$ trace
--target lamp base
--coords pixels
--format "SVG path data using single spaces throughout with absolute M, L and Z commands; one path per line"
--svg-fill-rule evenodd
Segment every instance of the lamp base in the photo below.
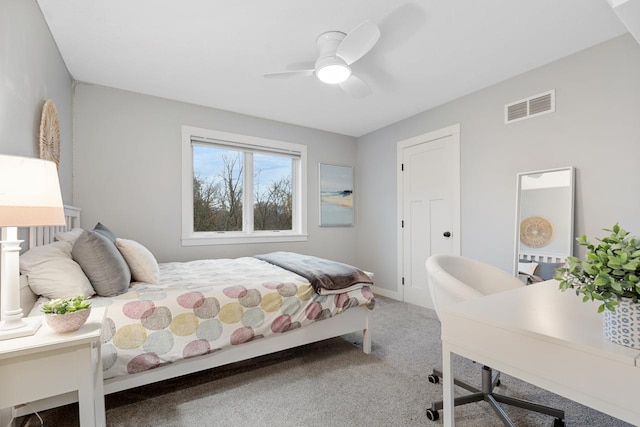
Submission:
M 42 316 L 37 316 L 35 317 L 28 317 L 21 319 L 24 321 L 25 325 L 21 327 L 7 330 L 2 330 L 2 324 L 0 324 L 0 341 L 10 339 L 34 335 L 35 333 L 40 327 L 42 323 Z

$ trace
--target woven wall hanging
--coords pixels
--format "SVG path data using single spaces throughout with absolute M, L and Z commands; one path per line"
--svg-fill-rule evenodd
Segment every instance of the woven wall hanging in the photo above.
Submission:
M 39 140 L 40 158 L 53 161 L 59 169 L 60 155 L 60 132 L 59 121 L 56 107 L 53 100 L 46 100 L 43 107 L 40 126 L 40 136 Z
M 549 221 L 544 218 L 537 216 L 533 216 L 523 220 L 520 225 L 520 241 L 527 246 L 534 248 L 539 248 L 548 245 L 552 239 L 553 235 L 553 227 Z

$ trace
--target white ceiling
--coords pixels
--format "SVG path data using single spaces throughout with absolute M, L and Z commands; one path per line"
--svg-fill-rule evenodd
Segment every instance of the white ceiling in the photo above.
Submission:
M 128 90 L 353 136 L 359 136 L 622 34 L 626 31 L 606 0 L 423 0 L 414 2 L 398 0 L 235 0 L 37 0 L 69 71 L 75 80 Z M 378 25 L 382 34 L 378 44 L 362 59 L 353 65 L 353 72 L 371 85 L 372 95 L 362 99 L 353 99 L 337 87 L 324 84 L 312 76 L 284 80 L 264 79 L 263 74 L 312 64 L 318 54 L 315 42 L 318 35 L 329 30 L 348 32 L 364 20 L 370 20 Z

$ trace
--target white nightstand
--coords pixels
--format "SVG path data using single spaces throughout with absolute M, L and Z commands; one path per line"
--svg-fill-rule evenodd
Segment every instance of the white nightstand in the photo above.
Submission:
M 80 422 L 83 427 L 105 427 L 105 416 L 100 338 L 103 324 L 106 314 L 106 308 L 92 308 L 90 316 L 85 324 L 76 332 L 59 334 L 52 331 L 45 322 L 33 336 L 0 341 L 0 377 L 2 381 L 0 388 L 0 408 L 6 408 L 73 391 L 78 391 Z M 3 427 L 9 422 L 10 418 L 5 421 L 0 417 Z M 4 410 L 5 417 L 8 412 Z

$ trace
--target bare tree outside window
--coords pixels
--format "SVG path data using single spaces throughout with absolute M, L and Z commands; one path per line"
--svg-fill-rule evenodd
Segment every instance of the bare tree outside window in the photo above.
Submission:
M 256 153 L 253 157 L 254 180 L 254 202 L 253 206 L 254 230 L 292 230 L 293 203 L 292 182 L 292 159 L 289 157 Z
M 194 146 L 193 211 L 195 232 L 219 231 L 243 231 L 243 164 L 245 153 L 218 147 Z M 293 218 L 292 160 L 290 157 L 264 154 L 253 154 L 253 185 L 254 193 L 253 208 L 254 230 L 258 231 L 279 230 L 292 230 Z
M 243 176 L 242 153 L 235 151 L 216 148 L 210 149 L 197 146 L 198 150 L 194 149 L 194 182 L 193 186 L 194 194 L 194 231 L 198 232 L 215 231 L 242 231 L 243 197 Z M 200 162 L 208 166 L 197 167 L 196 159 L 197 153 L 201 155 Z M 209 162 L 203 161 L 206 157 Z M 204 150 L 211 151 L 207 154 Z
M 255 192 L 254 213 L 254 230 L 292 230 L 292 193 L 291 178 L 285 177 L 276 182 L 272 182 L 266 190 Z

